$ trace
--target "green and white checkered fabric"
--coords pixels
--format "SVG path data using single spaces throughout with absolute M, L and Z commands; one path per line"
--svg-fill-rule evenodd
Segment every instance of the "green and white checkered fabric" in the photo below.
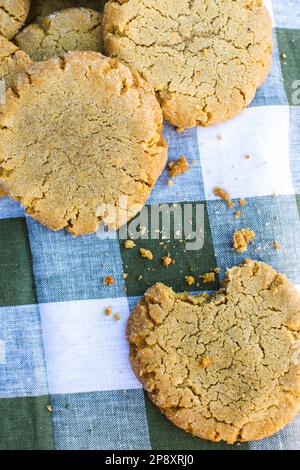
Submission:
M 54 233 L 27 217 L 19 206 L 6 198 L 0 200 L 0 236 L 1 258 L 0 283 L 0 449 L 151 449 L 155 450 L 234 449 L 300 449 L 300 417 L 274 437 L 255 443 L 231 446 L 206 442 L 186 434 L 169 423 L 149 401 L 131 370 L 124 332 L 130 310 L 149 285 L 161 280 L 179 291 L 187 288 L 183 278 L 190 273 L 200 275 L 218 266 L 222 269 L 221 278 L 227 268 L 239 263 L 245 258 L 231 249 L 231 239 L 234 228 L 251 227 L 257 234 L 256 241 L 247 254 L 251 258 L 265 261 L 287 275 L 296 285 L 300 284 L 300 0 L 267 0 L 267 5 L 272 14 L 274 29 L 274 54 L 271 74 L 251 105 L 243 114 L 223 125 L 208 129 L 196 128 L 179 135 L 171 126 L 165 125 L 165 134 L 170 147 L 169 158 L 174 159 L 183 154 L 193 164 L 190 171 L 176 179 L 173 188 L 166 186 L 167 175 L 163 174 L 147 204 L 201 202 L 205 205 L 205 243 L 203 249 L 195 252 L 184 252 L 182 243 L 173 239 L 166 250 L 157 239 L 138 241 L 136 250 L 125 250 L 117 234 L 114 239 L 100 239 L 95 235 L 75 239 L 64 232 Z M 247 202 L 240 219 L 212 194 L 216 185 L 229 190 L 233 198 L 246 198 Z M 151 249 L 157 255 L 151 266 L 157 270 L 148 270 L 149 262 L 138 255 L 139 246 Z M 167 269 L 162 266 L 161 256 L 170 250 L 178 262 Z M 108 305 L 122 317 L 119 322 L 103 314 Z M 103 286 L 102 278 L 111 274 L 116 280 L 114 286 Z M 274 240 L 282 245 L 278 253 L 271 245 Z M 121 275 L 129 273 L 125 281 Z M 218 280 L 212 288 L 218 289 Z

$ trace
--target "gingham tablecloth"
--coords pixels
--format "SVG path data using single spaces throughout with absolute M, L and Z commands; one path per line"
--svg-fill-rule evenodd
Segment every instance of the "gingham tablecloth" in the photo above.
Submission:
M 265 261 L 287 275 L 297 286 L 300 282 L 300 0 L 268 0 L 267 5 L 272 14 L 274 29 L 274 53 L 271 74 L 251 105 L 244 113 L 226 124 L 208 129 L 194 128 L 181 135 L 169 126 L 165 125 L 165 134 L 170 147 L 169 158 L 174 159 L 184 154 L 192 165 L 189 172 L 177 178 L 172 188 L 167 186 L 167 175 L 163 174 L 147 204 L 201 202 L 205 204 L 205 243 L 203 249 L 195 252 L 184 252 L 182 243 L 172 240 L 166 251 L 157 241 L 138 241 L 136 250 L 125 250 L 118 234 L 112 239 L 100 239 L 95 235 L 75 239 L 70 234 L 51 232 L 25 215 L 20 206 L 6 198 L 0 200 L 0 417 L 0 449 L 139 449 L 167 450 L 220 449 L 300 449 L 300 417 L 278 434 L 263 441 L 241 445 L 212 444 L 190 436 L 170 424 L 150 402 L 131 371 L 124 331 L 130 310 L 149 285 L 157 281 L 164 281 L 179 291 L 186 290 L 185 275 L 192 273 L 200 275 L 218 266 L 222 268 L 221 278 L 227 268 L 239 263 L 245 258 L 231 249 L 232 232 L 236 228 L 251 227 L 256 233 L 256 241 L 247 254 L 251 258 Z M 247 202 L 240 219 L 212 194 L 215 185 L 229 190 L 233 198 L 246 198 Z M 151 249 L 157 255 L 151 265 L 156 271 L 148 270 L 149 262 L 138 255 L 139 246 Z M 177 263 L 167 269 L 161 265 L 161 257 L 167 250 L 176 255 Z M 104 315 L 104 309 L 109 306 L 121 316 L 120 322 Z M 106 275 L 112 275 L 116 281 L 113 286 L 106 286 L 101 282 Z M 273 241 L 282 245 L 278 253 L 271 245 Z M 125 271 L 129 276 L 124 280 L 122 275 Z

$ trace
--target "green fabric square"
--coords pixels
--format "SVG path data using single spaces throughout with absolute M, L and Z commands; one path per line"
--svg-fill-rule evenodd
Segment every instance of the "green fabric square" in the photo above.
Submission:
M 249 448 L 247 443 L 240 444 L 228 445 L 225 442 L 215 443 L 197 438 L 173 425 L 149 399 L 145 392 L 145 402 L 151 446 L 153 450 L 231 450 L 246 450 Z
M 50 450 L 54 449 L 54 443 L 52 421 L 51 414 L 46 407 L 49 405 L 49 398 L 44 395 L 39 397 L 7 398 L 0 399 L 0 414 L 1 418 L 0 435 L 0 450 Z
M 206 203 L 191 203 L 194 214 L 196 209 L 196 204 L 202 204 L 204 211 L 204 245 L 202 249 L 195 250 L 186 250 L 186 245 L 185 241 L 176 239 L 176 229 L 174 229 L 174 220 L 172 220 L 169 240 L 162 240 L 162 233 L 159 234 L 160 239 L 151 239 L 148 235 L 148 238 L 135 240 L 136 246 L 132 249 L 126 249 L 124 246 L 124 240 L 119 240 L 124 272 L 127 276 L 125 281 L 127 290 L 127 295 L 132 296 L 136 296 L 143 295 L 148 288 L 157 282 L 162 282 L 171 287 L 177 292 L 190 291 L 200 291 L 215 290 L 219 288 L 219 282 L 218 275 L 215 276 L 215 281 L 210 283 L 204 284 L 201 275 L 213 271 L 216 267 L 216 261 L 209 222 Z M 151 261 L 142 257 L 140 253 L 141 248 L 151 251 L 155 258 Z M 163 257 L 169 255 L 176 263 L 166 267 L 163 263 Z M 189 286 L 185 280 L 186 276 L 194 276 L 196 283 Z M 149 209 L 149 227 L 151 227 L 151 215 Z M 176 205 L 183 209 L 184 202 Z
M 12 219 L 0 219 L 0 236 L 1 258 L 0 281 L 0 306 L 10 306 L 30 304 L 36 303 L 36 298 L 34 280 L 31 261 L 31 254 L 25 218 L 16 218 Z
M 300 30 L 284 29 L 277 29 L 278 46 L 279 48 L 281 65 L 285 89 L 289 103 L 292 106 L 300 105 L 300 63 L 299 59 L 300 55 Z

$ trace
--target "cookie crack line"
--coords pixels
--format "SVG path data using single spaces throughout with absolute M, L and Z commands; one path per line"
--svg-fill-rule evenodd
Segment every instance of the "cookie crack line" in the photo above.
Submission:
M 300 343 L 300 295 L 288 280 L 264 263 L 247 260 L 241 265 L 228 271 L 224 288 L 212 296 L 204 295 L 194 298 L 184 294 L 177 294 L 162 284 L 158 284 L 148 290 L 142 300 L 133 311 L 128 321 L 127 336 L 130 346 L 130 360 L 135 373 L 148 392 L 151 399 L 174 424 L 202 438 L 213 440 L 224 440 L 229 443 L 261 439 L 278 431 L 294 418 L 300 407 L 300 364 L 295 359 L 295 352 Z

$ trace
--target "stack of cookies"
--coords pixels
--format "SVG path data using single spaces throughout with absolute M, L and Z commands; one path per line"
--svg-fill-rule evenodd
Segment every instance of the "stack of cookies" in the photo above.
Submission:
M 0 11 L 0 78 L 5 80 L 7 89 L 0 117 L 0 190 L 22 204 L 30 215 L 53 230 L 66 229 L 74 235 L 94 233 L 101 222 L 115 230 L 137 214 L 145 203 L 157 179 L 165 167 L 167 146 L 162 135 L 163 117 L 180 130 L 197 125 L 208 126 L 223 122 L 241 112 L 253 98 L 257 89 L 267 77 L 271 61 L 272 28 L 269 14 L 259 0 L 248 2 L 227 0 L 211 2 L 204 0 L 195 2 L 172 0 L 167 2 L 138 0 L 121 1 L 79 0 L 31 0 L 6 1 Z
M 116 230 L 136 215 L 146 202 L 166 163 L 167 146 L 162 133 L 164 119 L 181 131 L 197 125 L 209 126 L 225 122 L 243 111 L 267 77 L 271 65 L 272 47 L 272 27 L 270 17 L 261 0 L 166 0 L 107 0 L 31 0 L 3 0 L 0 7 L 0 78 L 5 85 L 0 107 L 0 191 L 23 205 L 27 213 L 52 230 L 66 229 L 75 236 L 95 233 L 100 223 Z M 268 266 L 247 260 L 243 265 L 228 272 L 225 287 L 214 296 L 190 297 L 176 294 L 166 286 L 159 284 L 150 289 L 133 312 L 127 330 L 133 369 L 154 402 L 173 423 L 195 435 L 211 440 L 232 442 L 259 439 L 276 432 L 293 418 L 300 406 L 300 362 L 299 358 L 300 298 L 288 280 Z

